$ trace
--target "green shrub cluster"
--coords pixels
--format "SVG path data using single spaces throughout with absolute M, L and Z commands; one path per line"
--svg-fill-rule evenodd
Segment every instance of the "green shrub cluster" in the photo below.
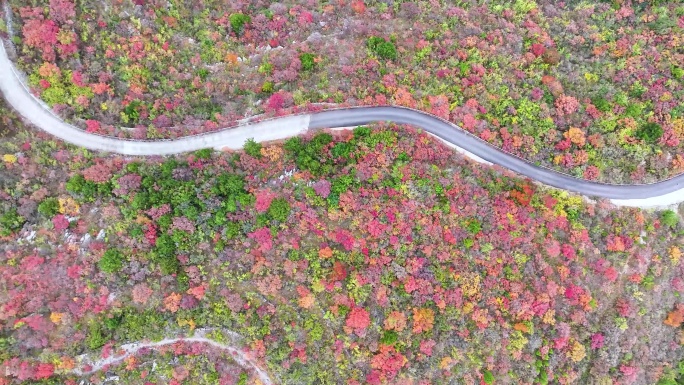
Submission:
M 676 367 L 668 369 L 666 371 L 662 378 L 657 382 L 657 385 L 684 385 L 684 360 L 681 360 Z
M 87 86 L 78 86 L 72 82 L 72 71 L 67 70 L 60 73 L 55 73 L 46 77 L 41 76 L 38 70 L 29 76 L 29 82 L 34 86 L 38 86 L 42 80 L 48 81 L 50 86 L 41 93 L 40 98 L 51 106 L 58 104 L 67 104 L 79 111 L 84 110 L 84 107 L 76 102 L 76 99 L 82 95 L 89 99 L 93 98 L 94 94 L 91 88 Z
M 205 148 L 207 149 L 203 149 L 195 151 L 194 155 L 199 159 L 203 159 L 206 160 L 211 159 L 212 153 L 213 155 L 213 150 L 209 148 Z
M 18 230 L 22 228 L 23 224 L 25 223 L 25 219 L 17 213 L 16 208 L 12 207 L 0 215 L 0 236 L 7 236 Z
M 641 126 L 635 133 L 635 137 L 644 141 L 648 143 L 656 143 L 660 138 L 663 134 L 663 130 L 661 126 L 654 122 L 650 122 Z
M 153 248 L 148 258 L 159 265 L 161 271 L 166 274 L 178 273 L 180 264 L 176 256 L 177 252 L 188 252 L 193 250 L 202 237 L 202 232 L 191 233 L 178 229 L 171 229 L 174 217 L 185 217 L 194 223 L 204 223 L 213 231 L 225 232 L 226 239 L 234 238 L 242 232 L 242 228 L 239 224 L 230 222 L 226 219 L 227 214 L 253 204 L 255 198 L 245 190 L 246 181 L 243 176 L 230 173 L 223 173 L 216 176 L 207 191 L 202 192 L 198 187 L 196 181 L 198 171 L 187 168 L 187 163 L 172 158 L 167 160 L 155 169 L 141 169 L 140 163 L 132 163 L 126 166 L 125 171 L 139 173 L 142 177 L 140 186 L 136 192 L 131 193 L 132 199 L 128 205 L 122 208 L 122 213 L 126 218 L 133 219 L 141 212 L 168 204 L 172 211 L 156 219 L 157 237 Z M 96 183 L 86 180 L 82 175 L 78 174 L 70 178 L 66 186 L 68 191 L 85 201 L 92 201 L 101 196 L 108 197 L 112 195 L 112 182 Z M 99 263 L 101 270 L 107 272 L 117 272 L 124 264 L 120 253 L 110 249 Z M 212 214 L 205 214 L 208 206 L 202 197 L 204 193 L 209 193 L 220 199 L 220 205 Z M 272 211 L 273 217 L 281 221 L 289 212 L 289 208 L 276 203 Z M 177 180 L 174 176 L 174 170 L 180 167 L 185 168 L 185 172 L 190 171 L 195 175 L 185 180 Z M 209 159 L 212 153 L 210 149 L 196 151 L 195 155 L 201 159 Z M 137 236 L 141 237 L 145 230 L 139 227 L 135 228 Z M 117 174 L 113 179 L 122 176 Z M 47 213 L 49 208 L 45 203 Z
M 111 194 L 113 187 L 111 181 L 100 183 L 96 183 L 91 181 L 87 181 L 81 174 L 76 174 L 69 179 L 66 184 L 66 190 L 71 193 L 76 195 L 85 202 L 93 202 L 98 195 L 107 195 Z
M 127 307 L 122 309 L 117 309 L 110 313 L 88 321 L 86 328 L 86 345 L 89 349 L 94 350 L 99 349 L 111 340 L 124 341 L 135 341 L 149 338 L 153 339 L 161 337 L 166 327 L 167 323 L 162 314 L 154 310 L 139 311 L 132 307 Z
M 37 207 L 39 213 L 46 217 L 51 218 L 56 215 L 59 211 L 59 201 L 53 197 L 44 199 Z
M 671 210 L 665 210 L 661 215 L 661 220 L 662 224 L 668 227 L 673 228 L 677 227 L 679 220 L 677 213 Z
M 300 137 L 293 137 L 285 142 L 284 148 L 295 161 L 295 163 L 299 169 L 310 171 L 313 175 L 320 176 L 330 174 L 333 170 L 333 160 L 323 156 L 324 149 L 331 143 L 333 139 L 331 135 L 327 133 L 318 133 L 309 142 L 304 143 Z
M 275 198 L 271 203 L 267 212 L 270 218 L 277 221 L 282 222 L 286 222 L 289 216 L 291 209 L 289 202 L 283 198 Z
M 256 142 L 253 138 L 249 138 L 245 143 L 243 147 L 244 152 L 249 155 L 255 158 L 259 158 L 259 160 L 262 156 L 261 152 L 262 146 L 260 143 Z
M 377 56 L 385 60 L 393 60 L 397 59 L 397 51 L 396 47 L 393 42 L 384 39 L 380 37 L 372 36 L 367 41 L 367 47 Z
M 176 244 L 173 238 L 165 233 L 156 238 L 154 253 L 151 254 L 151 259 L 158 263 L 163 274 L 171 274 L 178 271 L 180 264 L 176 256 Z
M 140 117 L 140 113 L 139 110 L 142 104 L 139 100 L 134 100 L 124 107 L 123 111 L 121 113 L 121 118 L 124 123 L 132 123 L 134 124 L 138 122 Z
M 123 256 L 121 252 L 117 249 L 108 249 L 101 258 L 98 262 L 98 266 L 103 272 L 108 273 L 114 273 L 120 270 L 123 266 Z
M 603 97 L 596 97 L 591 99 L 592 103 L 596 108 L 597 109 L 602 112 L 607 112 L 611 110 L 611 106 L 610 102 Z
M 301 53 L 299 57 L 302 66 L 302 70 L 307 71 L 311 71 L 314 69 L 315 65 L 315 55 L 311 53 Z
M 241 36 L 244 30 L 244 26 L 251 21 L 251 16 L 240 13 L 231 14 L 229 18 L 231 29 L 237 36 Z

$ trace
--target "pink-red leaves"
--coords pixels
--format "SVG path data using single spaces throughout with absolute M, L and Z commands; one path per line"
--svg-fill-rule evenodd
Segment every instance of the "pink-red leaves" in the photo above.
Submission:
M 361 335 L 370 324 L 370 317 L 368 312 L 364 308 L 358 307 L 354 307 L 350 312 L 347 318 L 346 322 L 346 326 L 354 331 L 357 335 Z

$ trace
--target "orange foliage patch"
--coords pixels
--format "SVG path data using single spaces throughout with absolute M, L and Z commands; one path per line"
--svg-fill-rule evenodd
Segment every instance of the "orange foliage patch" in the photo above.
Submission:
M 394 95 L 394 103 L 398 105 L 405 106 L 411 108 L 416 108 L 416 102 L 411 93 L 407 89 L 403 88 L 398 88 Z
M 394 330 L 400 332 L 404 330 L 407 324 L 406 320 L 406 316 L 402 312 L 398 311 L 392 311 L 387 317 L 384 322 L 384 330 Z
M 554 97 L 558 97 L 562 95 L 564 91 L 562 84 L 554 77 L 550 75 L 546 75 L 542 77 L 542 83 L 548 87 L 549 91 Z
M 61 358 L 59 365 L 57 365 L 57 369 L 68 370 L 66 371 L 73 369 L 75 366 L 75 361 L 72 357 L 65 356 Z
M 179 308 L 180 303 L 182 296 L 182 295 L 177 293 L 173 293 L 164 299 L 164 308 L 169 311 L 173 313 L 175 313 Z
M 514 326 L 514 330 L 517 330 L 525 333 L 529 332 L 529 328 L 526 324 L 522 323 L 516 323 Z
M 195 297 L 199 300 L 203 299 L 205 292 L 205 287 L 202 285 L 188 289 L 187 294 L 193 295 Z
M 511 197 L 515 199 L 520 205 L 525 206 L 529 205 L 530 202 L 534 193 L 533 188 L 528 184 L 523 184 L 510 192 Z
M 669 313 L 667 317 L 664 322 L 665 325 L 671 326 L 677 328 L 684 323 L 684 305 L 677 305 L 676 309 Z
M 679 171 L 684 171 L 684 158 L 681 154 L 677 154 L 673 160 L 672 161 L 672 165 L 674 170 Z
M 415 333 L 420 333 L 425 331 L 429 331 L 433 328 L 434 322 L 434 311 L 429 308 L 413 309 L 413 310 L 413 327 L 412 331 Z
M 163 19 L 164 23 L 168 25 L 168 27 L 173 28 L 177 26 L 177 19 L 171 16 L 162 16 L 162 21 Z
M 64 315 L 64 313 L 62 313 L 52 312 L 50 315 L 50 319 L 53 323 L 57 324 L 57 323 L 61 322 L 62 319 Z
M 315 299 L 314 295 L 305 287 L 300 285 L 296 289 L 300 297 L 298 301 L 299 306 L 305 309 L 307 309 L 314 305 Z
M 232 64 L 237 64 L 238 60 L 238 56 L 236 54 L 232 53 L 228 53 L 227 55 L 226 53 L 225 60 L 226 62 Z
M 332 257 L 332 251 L 330 247 L 326 247 L 324 248 L 319 250 L 319 257 L 325 259 Z
M 568 131 L 563 134 L 565 138 L 570 140 L 570 141 L 578 146 L 584 146 L 585 142 L 585 135 L 583 131 L 579 128 L 575 127 L 571 127 Z
M 351 7 L 354 12 L 358 14 L 361 14 L 365 12 L 366 7 L 363 0 L 355 0 L 351 2 Z
M 682 255 L 682 251 L 676 246 L 672 246 L 668 251 L 668 254 L 673 264 L 676 265 L 678 264 Z

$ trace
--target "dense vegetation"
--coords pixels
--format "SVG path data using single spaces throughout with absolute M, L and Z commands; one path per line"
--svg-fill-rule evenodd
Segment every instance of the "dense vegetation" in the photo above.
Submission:
M 19 66 L 29 74 L 30 84 L 57 112 L 89 131 L 138 138 L 172 137 L 226 127 L 242 117 L 263 114 L 271 115 L 322 108 L 318 103 L 342 105 L 400 105 L 422 109 L 453 122 L 494 145 L 529 160 L 579 177 L 614 182 L 652 182 L 684 171 L 684 109 L 683 104 L 684 56 L 679 48 L 684 40 L 684 6 L 675 1 L 559 1 L 549 0 L 481 1 L 321 1 L 244 2 L 168 0 L 102 2 L 93 0 L 10 0 L 13 24 L 0 23 L 0 33 L 14 31 Z
M 35 137 L 26 131 L 0 145 L 0 170 L 5 176 L 0 194 L 1 212 L 13 218 L 0 224 L 0 363 L 1 383 L 79 383 L 72 369 L 81 368 L 79 354 L 110 356 L 121 344 L 193 333 L 197 328 L 226 329 L 241 333 L 245 350 L 280 384 L 322 383 L 326 384 L 567 383 L 674 384 L 681 379 L 684 337 L 684 264 L 681 260 L 684 232 L 678 212 L 647 213 L 636 209 L 615 209 L 605 202 L 590 205 L 578 197 L 544 189 L 491 168 L 469 164 L 429 136 L 407 128 L 383 125 L 334 135 L 322 132 L 264 147 L 250 142 L 243 153 L 215 154 L 207 150 L 179 157 L 141 159 L 94 154 Z M 115 366 L 84 377 L 98 384 L 117 374 L 122 383 L 223 384 L 257 383 L 250 368 L 238 369 L 226 353 L 206 345 L 178 343 L 159 351 L 146 351 Z M 219 330 L 210 337 L 221 343 L 228 336 Z

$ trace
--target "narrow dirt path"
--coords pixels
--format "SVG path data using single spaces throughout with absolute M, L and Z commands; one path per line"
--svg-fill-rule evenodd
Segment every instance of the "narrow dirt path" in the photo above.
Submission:
M 122 345 L 115 352 L 123 352 L 123 354 L 111 356 L 92 361 L 85 356 L 80 357 L 79 367 L 72 369 L 71 373 L 81 376 L 91 374 L 99 371 L 106 367 L 120 363 L 127 358 L 136 354 L 142 349 L 155 349 L 180 342 L 187 343 L 201 343 L 206 344 L 221 350 L 227 351 L 236 362 L 245 369 L 252 370 L 264 385 L 274 385 L 267 372 L 263 369 L 251 358 L 234 345 L 221 343 L 206 337 L 210 329 L 195 330 L 195 335 L 191 337 L 167 338 L 157 342 L 138 342 Z M 233 340 L 241 338 L 237 333 L 223 331 L 230 335 Z M 84 367 L 90 368 L 84 371 Z

